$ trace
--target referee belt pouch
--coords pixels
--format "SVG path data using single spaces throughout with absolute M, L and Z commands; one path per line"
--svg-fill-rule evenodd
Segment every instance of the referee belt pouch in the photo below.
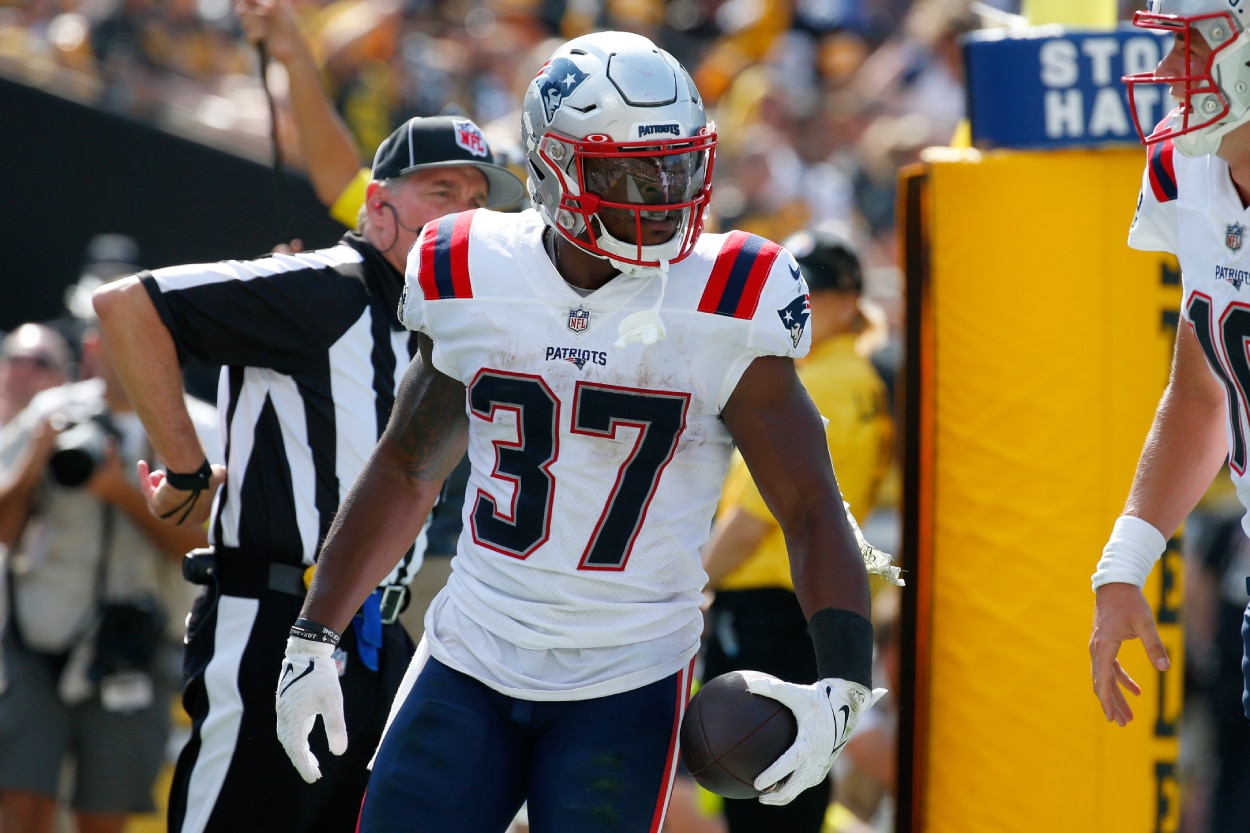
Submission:
M 275 562 L 271 553 L 262 550 L 226 547 L 192 549 L 183 559 L 182 567 L 183 577 L 192 584 L 215 585 L 222 595 L 246 598 L 259 598 L 271 591 L 302 598 L 306 595 L 303 566 Z
M 182 568 L 184 578 L 192 583 L 203 585 L 215 584 L 222 595 L 249 598 L 258 598 L 270 590 L 301 598 L 306 595 L 305 567 L 273 561 L 270 553 L 261 550 L 221 547 L 191 550 L 184 558 Z M 407 606 L 409 598 L 408 587 L 395 585 L 376 589 L 370 597 L 361 613 L 376 605 L 381 624 L 392 625 Z

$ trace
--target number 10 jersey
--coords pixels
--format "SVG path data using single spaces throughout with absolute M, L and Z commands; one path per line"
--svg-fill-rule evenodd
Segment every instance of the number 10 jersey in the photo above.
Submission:
M 1177 256 L 1181 267 L 1183 295 L 1181 314 L 1192 329 L 1212 371 L 1227 393 L 1228 462 L 1231 476 L 1241 504 L 1250 510 L 1250 478 L 1247 443 L 1250 432 L 1250 301 L 1250 241 L 1245 237 L 1250 218 L 1232 181 L 1227 163 L 1213 155 L 1190 158 L 1174 152 L 1171 140 L 1151 145 L 1136 212 L 1129 233 L 1129 245 L 1140 250 L 1171 252 Z M 1250 534 L 1250 514 L 1243 517 L 1242 526 Z

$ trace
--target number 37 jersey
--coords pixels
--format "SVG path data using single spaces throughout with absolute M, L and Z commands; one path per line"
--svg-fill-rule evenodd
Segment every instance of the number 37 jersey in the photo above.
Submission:
M 1231 179 L 1228 164 L 1214 155 L 1190 158 L 1174 152 L 1170 141 L 1151 146 L 1136 213 L 1129 234 L 1129 244 L 1137 249 L 1175 253 L 1181 266 L 1183 291 L 1182 314 L 1200 344 L 1211 369 L 1227 392 L 1227 433 L 1230 472 L 1241 504 L 1250 510 L 1250 451 L 1247 446 L 1250 430 L 1250 294 L 1250 212 L 1245 209 Z M 1250 533 L 1250 516 L 1243 516 L 1243 526 Z
M 802 356 L 809 346 L 807 289 L 790 254 L 776 244 L 747 233 L 703 234 L 693 254 L 671 267 L 666 287 L 660 277 L 619 276 L 592 293 L 582 295 L 562 279 L 544 252 L 542 221 L 533 210 L 511 215 L 476 209 L 428 224 L 409 255 L 401 318 L 406 327 L 432 337 L 434 367 L 466 385 L 470 471 L 453 574 L 427 614 L 426 629 L 431 655 L 505 693 L 535 699 L 583 699 L 627 691 L 670 675 L 691 661 L 702 629 L 701 590 L 706 580 L 700 559 L 727 466 L 732 443 L 719 415 L 751 360 L 763 355 Z M 667 334 L 650 344 L 621 338 L 624 330 L 653 309 Z

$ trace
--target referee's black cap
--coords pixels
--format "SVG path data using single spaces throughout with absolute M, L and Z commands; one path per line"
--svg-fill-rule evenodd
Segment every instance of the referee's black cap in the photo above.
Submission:
M 513 205 L 525 195 L 525 189 L 520 179 L 498 161 L 480 128 L 470 119 L 458 116 L 412 117 L 393 132 L 377 149 L 372 168 L 372 179 L 389 180 L 421 170 L 469 165 L 484 173 L 488 183 L 488 208 Z
M 829 290 L 857 294 L 863 293 L 864 279 L 862 266 L 854 247 L 846 239 L 835 233 L 821 229 L 799 231 L 787 238 L 782 244 L 794 256 L 811 291 Z

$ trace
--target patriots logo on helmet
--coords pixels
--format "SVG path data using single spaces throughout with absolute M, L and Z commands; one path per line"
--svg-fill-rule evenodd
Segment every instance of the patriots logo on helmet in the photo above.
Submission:
M 1238 223 L 1228 224 L 1226 229 L 1225 244 L 1232 251 L 1236 252 L 1241 248 L 1243 241 L 1245 230 L 1245 226 Z
M 563 101 L 585 81 L 588 76 L 571 59 L 559 57 L 549 62 L 544 68 L 539 78 L 539 90 L 543 104 L 546 119 L 549 124 Z
M 785 307 L 777 311 L 782 323 L 789 331 L 793 344 L 797 348 L 801 340 L 807 323 L 810 317 L 810 303 L 807 295 L 800 295 Z
M 479 156 L 485 158 L 489 156 L 489 149 L 486 139 L 478 127 L 473 121 L 466 119 L 454 119 L 453 124 L 455 131 L 455 138 L 457 145 L 468 151 L 474 156 Z

